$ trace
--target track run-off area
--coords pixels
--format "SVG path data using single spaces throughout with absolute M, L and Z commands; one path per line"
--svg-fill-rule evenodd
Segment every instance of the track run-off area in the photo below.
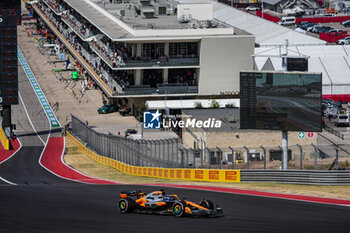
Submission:
M 60 130 L 52 128 L 48 118 L 21 65 L 19 65 L 19 85 L 20 101 L 19 105 L 13 107 L 13 116 L 14 122 L 17 126 L 17 141 L 13 142 L 15 149 L 12 154 L 0 151 L 0 233 L 28 233 L 55 232 L 60 233 L 67 232 L 82 233 L 121 232 L 328 232 L 347 232 L 349 228 L 350 210 L 349 201 L 323 198 L 315 198 L 292 195 L 272 194 L 267 193 L 235 189 L 198 186 L 171 185 L 162 188 L 169 194 L 177 194 L 191 201 L 198 201 L 203 198 L 211 200 L 222 207 L 225 215 L 219 218 L 197 218 L 134 214 L 121 214 L 118 208 L 119 195 L 120 191 L 139 189 L 145 192 L 150 192 L 161 188 L 151 184 L 127 185 L 90 177 L 68 166 L 63 159 L 65 143 Z

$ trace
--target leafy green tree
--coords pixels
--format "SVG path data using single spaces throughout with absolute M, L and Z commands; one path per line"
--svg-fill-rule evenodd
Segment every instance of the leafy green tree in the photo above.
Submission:
M 203 109 L 203 106 L 201 102 L 198 101 L 194 103 L 194 108 L 197 109 Z
M 136 118 L 139 122 L 143 122 L 143 114 L 148 108 L 147 104 L 145 103 L 147 102 L 142 102 L 144 103 L 141 103 L 137 105 L 136 104 L 137 114 Z
M 219 103 L 215 98 L 216 97 L 211 97 L 210 104 L 210 108 L 220 108 L 220 104 Z

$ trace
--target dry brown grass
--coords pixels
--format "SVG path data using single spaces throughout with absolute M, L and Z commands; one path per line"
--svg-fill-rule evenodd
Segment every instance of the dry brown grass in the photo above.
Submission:
M 159 178 L 139 177 L 125 174 L 113 168 L 95 162 L 83 153 L 66 137 L 66 142 L 67 152 L 64 158 L 65 162 L 76 169 L 92 177 L 107 179 L 122 183 L 135 184 L 150 183 L 157 184 L 188 184 L 195 185 L 216 186 L 254 190 L 292 194 L 307 195 L 311 196 L 350 199 L 350 186 L 326 186 L 304 185 L 283 184 L 273 183 L 226 183 L 204 182 L 160 179 Z

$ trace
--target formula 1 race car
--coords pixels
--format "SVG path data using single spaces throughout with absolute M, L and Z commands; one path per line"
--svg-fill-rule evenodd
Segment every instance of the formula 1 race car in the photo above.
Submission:
M 203 199 L 198 203 L 191 202 L 184 199 L 180 199 L 177 195 L 165 195 L 165 192 L 163 190 L 157 191 L 152 192 L 148 194 L 144 193 L 140 190 L 133 190 L 129 191 L 122 191 L 120 194 L 119 208 L 122 213 L 132 212 L 139 213 L 155 214 L 168 215 L 174 215 L 175 217 L 190 216 L 199 216 L 216 217 L 223 216 L 223 211 L 218 205 L 215 209 L 213 203 L 209 200 Z

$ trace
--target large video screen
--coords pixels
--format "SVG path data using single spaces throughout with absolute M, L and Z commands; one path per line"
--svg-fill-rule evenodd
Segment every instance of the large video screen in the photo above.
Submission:
M 274 130 L 297 131 L 303 131 L 320 132 L 322 129 L 321 106 L 322 96 L 322 77 L 320 73 L 278 72 L 240 72 L 240 129 L 263 129 Z
M 308 59 L 306 58 L 291 58 L 287 57 L 287 71 L 298 71 L 307 72 L 308 70 Z

